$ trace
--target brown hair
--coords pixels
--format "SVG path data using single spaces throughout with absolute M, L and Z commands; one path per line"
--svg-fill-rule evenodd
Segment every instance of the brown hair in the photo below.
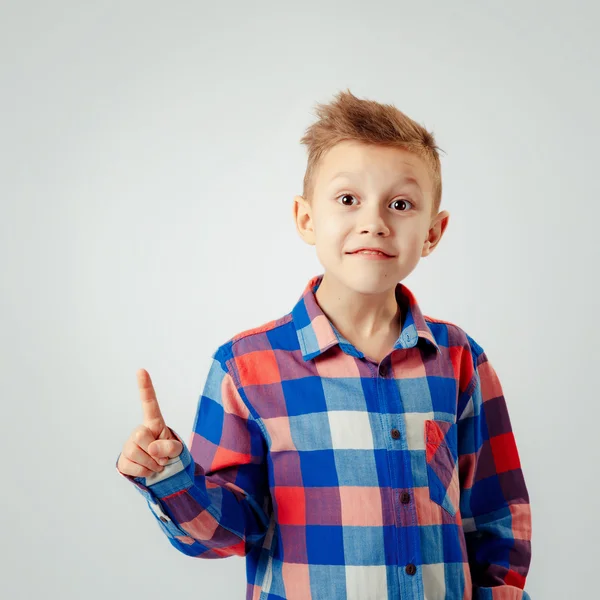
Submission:
M 320 161 L 324 154 L 340 141 L 349 140 L 376 145 L 401 148 L 415 154 L 425 162 L 432 180 L 432 216 L 438 213 L 442 194 L 441 167 L 437 146 L 433 134 L 391 104 L 383 104 L 375 101 L 357 98 L 348 90 L 340 92 L 335 96 L 336 100 L 328 104 L 316 104 L 316 113 L 319 120 L 308 127 L 300 142 L 308 147 L 308 161 L 303 183 L 303 196 L 310 203 L 314 192 L 315 176 Z

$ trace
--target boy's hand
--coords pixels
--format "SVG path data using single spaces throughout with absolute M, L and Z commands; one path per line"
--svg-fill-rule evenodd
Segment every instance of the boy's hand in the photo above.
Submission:
M 124 445 L 116 466 L 121 473 L 135 477 L 147 477 L 153 473 L 162 471 L 168 459 L 178 456 L 183 451 L 183 446 L 164 421 L 149 374 L 143 368 L 137 371 L 138 386 L 141 398 L 143 413 L 143 424 L 136 427 Z

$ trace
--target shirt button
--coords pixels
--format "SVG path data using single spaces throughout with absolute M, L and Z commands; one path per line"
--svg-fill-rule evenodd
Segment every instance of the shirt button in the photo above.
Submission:
M 398 429 L 394 428 L 391 431 L 391 435 L 393 439 L 399 439 L 400 437 L 400 433 Z
M 165 523 L 168 522 L 168 519 L 163 516 L 161 516 L 159 517 L 161 521 Z
M 415 565 L 411 563 L 406 566 L 405 570 L 408 575 L 413 575 L 416 573 L 416 569 Z
M 401 495 L 401 502 L 404 504 L 408 504 L 410 501 L 410 494 L 407 492 L 403 492 Z

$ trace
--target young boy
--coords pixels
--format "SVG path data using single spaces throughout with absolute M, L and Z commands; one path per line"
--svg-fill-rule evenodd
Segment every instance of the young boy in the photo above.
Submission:
M 302 240 L 314 246 L 325 273 L 311 278 L 294 308 L 281 318 L 238 334 L 215 350 L 188 446 L 164 423 L 148 373 L 138 371 L 145 417 L 118 457 L 117 470 L 132 482 L 146 499 L 169 542 L 183 554 L 203 558 L 246 556 L 247 600 L 386 600 L 517 600 L 530 598 L 523 590 L 530 563 L 531 518 L 529 500 L 501 384 L 483 349 L 458 325 L 423 315 L 413 293 L 400 282 L 437 246 L 448 224 L 449 213 L 439 210 L 442 189 L 439 158 L 433 135 L 394 107 L 356 98 L 347 90 L 328 105 L 318 105 L 318 119 L 302 139 L 309 153 L 303 195 L 294 197 L 294 219 Z

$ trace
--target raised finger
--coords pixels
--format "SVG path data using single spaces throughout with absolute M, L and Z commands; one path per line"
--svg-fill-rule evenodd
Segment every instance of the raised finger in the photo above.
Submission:
M 142 402 L 143 418 L 144 425 L 149 427 L 158 434 L 165 426 L 165 422 L 161 412 L 153 385 L 149 373 L 144 369 L 137 370 L 137 379 L 141 402 Z

